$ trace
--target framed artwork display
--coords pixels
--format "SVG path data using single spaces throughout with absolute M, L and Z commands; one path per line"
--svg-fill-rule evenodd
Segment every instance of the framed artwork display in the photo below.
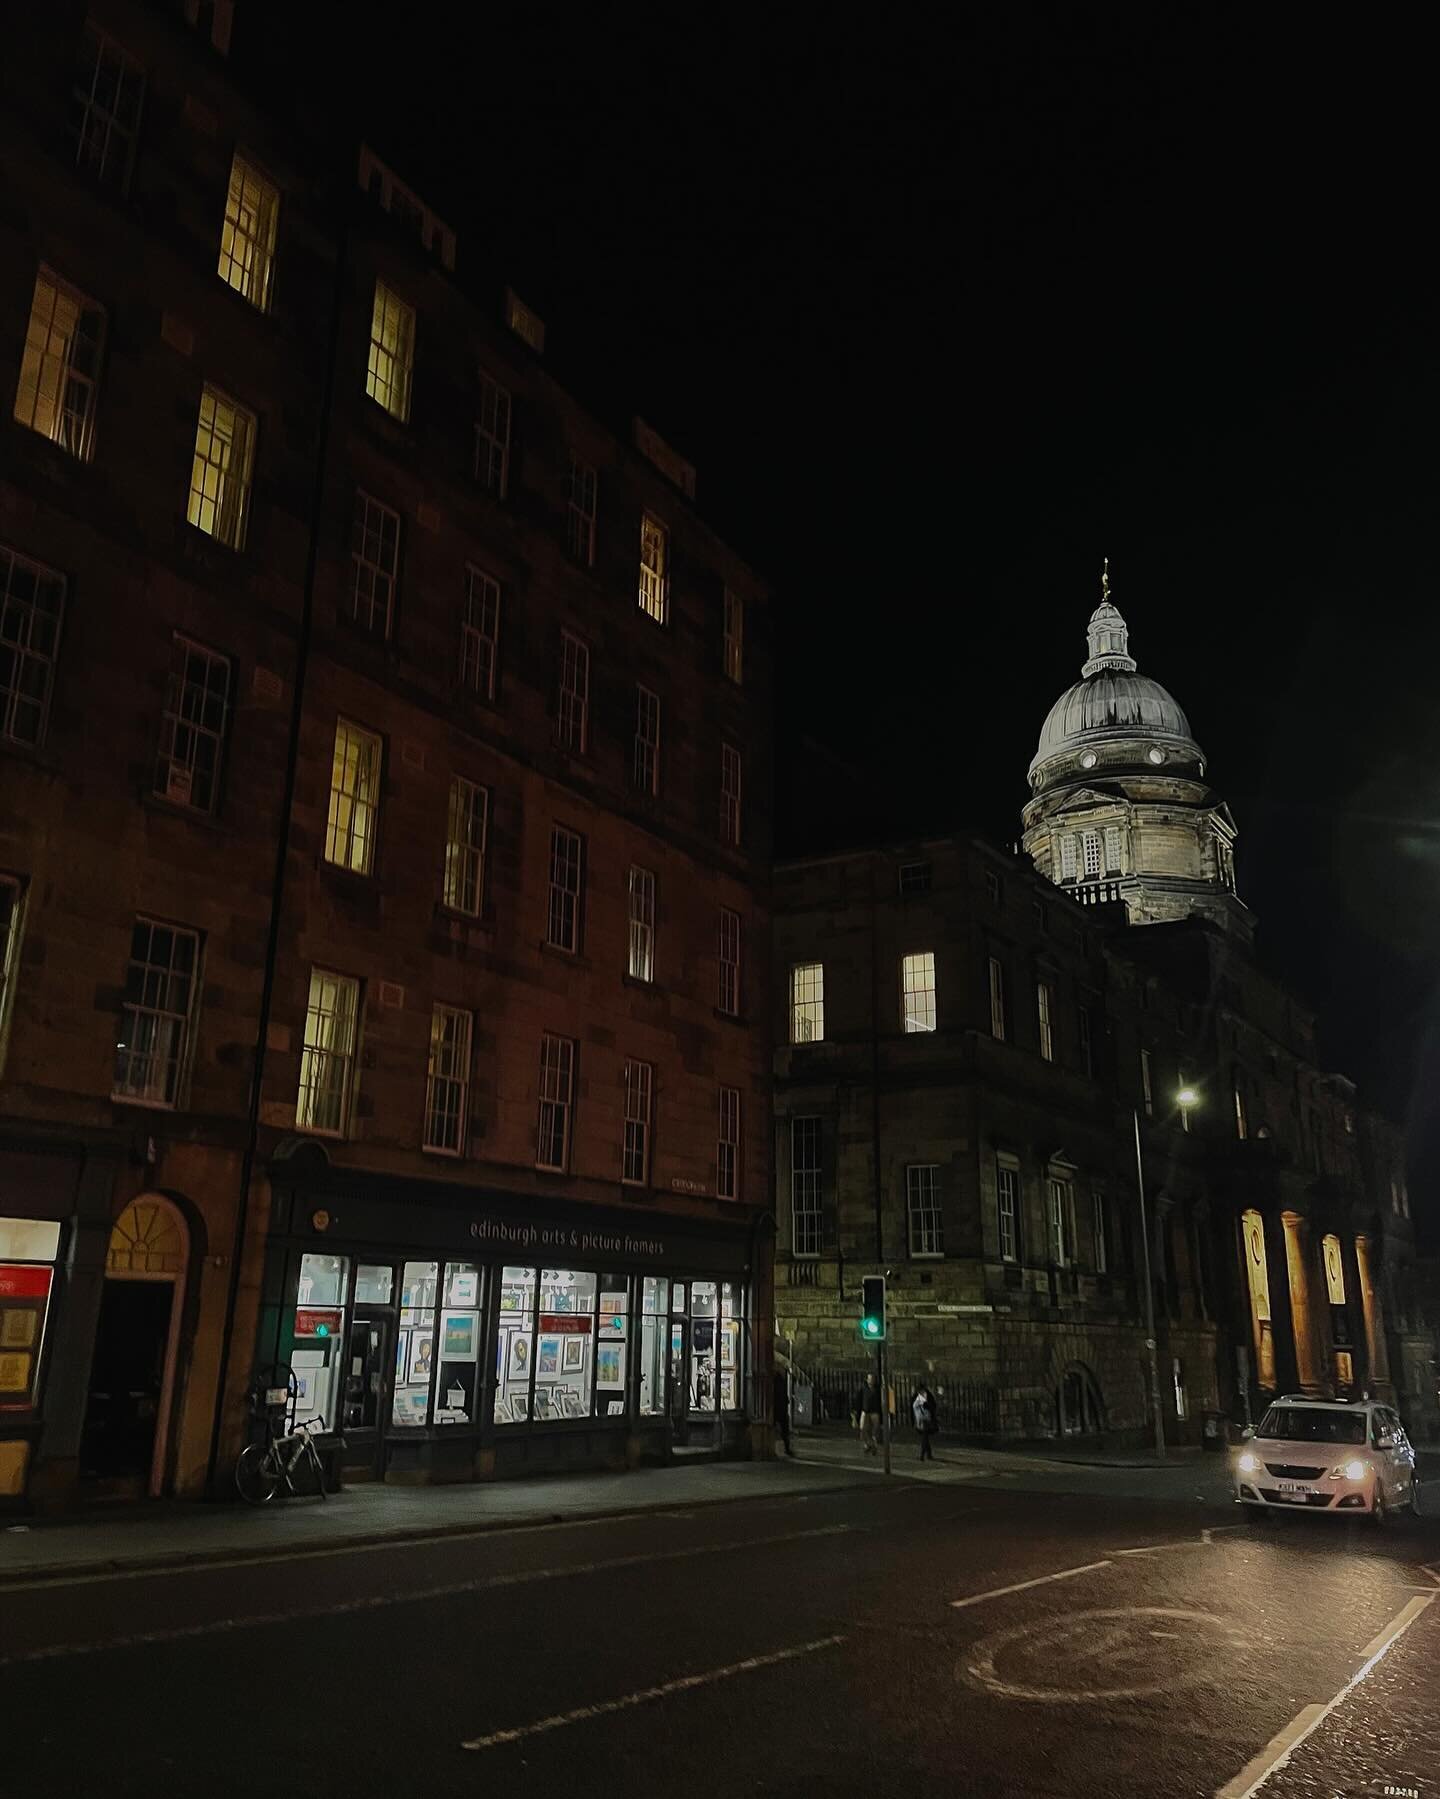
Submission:
M 732 1371 L 722 1372 L 720 1386 L 720 1404 L 722 1410 L 734 1410 L 736 1405 L 735 1390 L 735 1376 Z
M 607 1416 L 623 1416 L 625 1409 L 625 1402 L 622 1400 L 613 1400 L 608 1401 Z
M 402 1383 L 406 1380 L 410 1349 L 411 1332 L 407 1329 L 397 1329 L 396 1337 L 395 1379 L 397 1383 Z
M 563 1344 L 562 1359 L 562 1372 L 574 1372 L 582 1370 L 585 1365 L 586 1337 L 571 1334 L 566 1337 Z
M 476 1341 L 478 1325 L 478 1314 L 471 1311 L 445 1311 L 441 1318 L 442 1358 L 471 1361 L 476 1358 Z
M 428 1384 L 433 1363 L 434 1334 L 432 1329 L 416 1329 L 410 1332 L 410 1348 L 407 1378 L 410 1384 Z
M 618 1342 L 602 1342 L 597 1345 L 596 1356 L 597 1386 L 601 1388 L 623 1388 L 625 1369 L 625 1344 Z
M 507 1359 L 507 1379 L 512 1382 L 528 1381 L 531 1362 L 531 1337 L 527 1330 L 517 1329 L 511 1335 Z
M 579 1419 L 588 1415 L 585 1403 L 581 1395 L 572 1388 L 563 1388 L 561 1392 L 562 1409 L 565 1417 Z
M 560 1340 L 559 1336 L 548 1336 L 542 1335 L 538 1341 L 537 1378 L 552 1378 L 559 1372 Z
M 496 1423 L 510 1423 L 510 1409 L 504 1397 L 497 1394 L 495 1401 L 494 1418 Z
M 529 1421 L 530 1413 L 528 1394 L 516 1393 L 510 1397 L 510 1409 L 512 1421 L 517 1422 Z
M 497 1331 L 495 1376 L 497 1383 L 503 1378 L 510 1335 L 510 1331 L 502 1325 Z
M 549 1420 L 557 1415 L 553 1406 L 551 1387 L 537 1386 L 535 1390 L 533 1417 L 537 1420 Z
M 734 1368 L 735 1364 L 736 1338 L 737 1334 L 733 1328 L 727 1326 L 722 1330 L 721 1341 L 721 1368 Z

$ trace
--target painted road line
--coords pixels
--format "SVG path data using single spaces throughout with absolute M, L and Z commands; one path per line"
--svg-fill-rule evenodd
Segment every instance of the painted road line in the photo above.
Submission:
M 1041 1585 L 1065 1580 L 1112 1565 L 1111 1561 L 1107 1559 L 1046 1575 L 981 1593 L 967 1596 L 949 1602 L 953 1609 L 962 1609 L 990 1600 L 1028 1590 Z
M 361 1613 L 511 1587 L 684 1560 L 716 1554 L 848 1534 L 851 1526 L 839 1524 L 766 1537 L 731 1540 L 670 1551 L 646 1553 L 539 1569 L 510 1571 L 401 1593 L 372 1595 L 325 1605 L 207 1620 L 195 1624 L 124 1635 L 85 1643 L 52 1645 L 0 1657 L 0 1668 L 119 1649 L 158 1644 L 266 1626 Z
M 640 1690 L 617 1699 L 580 1707 L 566 1713 L 552 1715 L 529 1724 L 498 1731 L 461 1743 L 460 1747 L 468 1751 L 480 1751 L 520 1741 L 533 1736 L 616 1713 L 719 1682 L 738 1675 L 774 1666 L 838 1646 L 847 1640 L 845 1634 L 837 1634 L 771 1653 L 746 1658 L 735 1663 Z
M 1361 1652 L 1364 1659 L 1360 1668 L 1327 1704 L 1306 1706 L 1237 1776 L 1216 1791 L 1215 1799 L 1252 1799 L 1272 1776 L 1288 1763 L 1295 1751 L 1331 1713 L 1362 1683 L 1415 1620 L 1433 1603 L 1434 1594 L 1410 1599 L 1402 1609 Z

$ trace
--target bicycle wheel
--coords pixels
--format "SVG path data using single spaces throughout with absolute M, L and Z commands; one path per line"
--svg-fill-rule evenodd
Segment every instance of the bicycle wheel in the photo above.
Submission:
M 322 1500 L 328 1499 L 328 1493 L 326 1483 L 324 1465 L 312 1441 L 307 1443 L 308 1459 L 312 1466 L 316 1486 Z
M 269 1449 L 252 1443 L 242 1451 L 235 1465 L 235 1484 L 241 1498 L 251 1505 L 263 1505 L 272 1499 L 277 1489 L 278 1480 Z

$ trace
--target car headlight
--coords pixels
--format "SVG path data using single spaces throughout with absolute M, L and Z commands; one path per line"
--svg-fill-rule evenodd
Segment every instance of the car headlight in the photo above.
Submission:
M 1237 1466 L 1240 1472 L 1248 1474 L 1253 1474 L 1259 1471 L 1260 1464 L 1258 1458 L 1254 1453 L 1247 1451 L 1239 1456 Z
M 1362 1481 L 1369 1472 L 1369 1464 L 1358 1458 L 1354 1458 L 1338 1466 L 1331 1471 L 1333 1477 L 1346 1479 L 1352 1482 Z

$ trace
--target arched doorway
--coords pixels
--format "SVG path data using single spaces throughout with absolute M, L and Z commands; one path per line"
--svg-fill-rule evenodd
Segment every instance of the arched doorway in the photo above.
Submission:
M 190 1237 L 179 1208 L 163 1195 L 148 1192 L 131 1201 L 111 1228 L 81 1449 L 81 1474 L 119 1494 L 138 1490 L 157 1497 L 162 1487 L 172 1409 Z

